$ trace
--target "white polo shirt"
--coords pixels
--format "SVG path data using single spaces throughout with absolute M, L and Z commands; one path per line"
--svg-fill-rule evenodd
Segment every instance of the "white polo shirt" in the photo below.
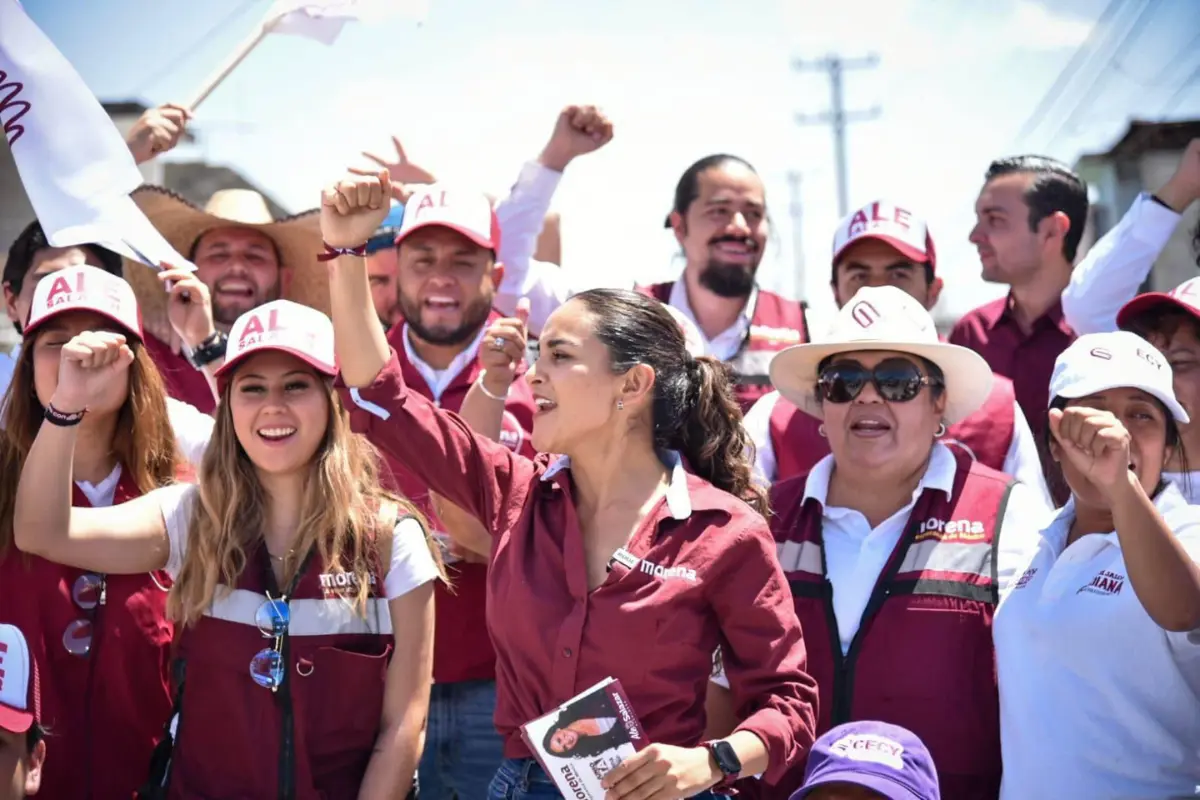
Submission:
M 1117 534 L 1088 534 L 1066 547 L 1074 504 L 1070 500 L 1045 530 L 1020 576 L 1002 597 L 993 624 L 1001 704 L 1001 733 L 1004 768 L 1001 800 L 1061 800 L 1066 797 L 1093 800 L 1153 800 L 1195 796 L 1200 785 L 1200 632 L 1174 633 L 1164 631 L 1148 617 L 1129 582 Z M 1175 484 L 1169 484 L 1154 503 L 1193 559 L 1200 559 L 1200 507 L 1189 506 Z

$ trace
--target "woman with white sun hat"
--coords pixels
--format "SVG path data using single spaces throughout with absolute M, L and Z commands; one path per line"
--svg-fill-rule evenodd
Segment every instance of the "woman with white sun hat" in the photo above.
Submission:
M 909 728 L 929 746 L 946 796 L 967 800 L 997 797 L 1001 777 L 999 711 L 991 631 L 992 612 L 1023 551 L 1044 520 L 1045 508 L 1031 489 L 938 443 L 947 426 L 978 409 L 990 393 L 993 372 L 975 351 L 940 342 L 930 313 L 902 290 L 888 286 L 863 288 L 841 309 L 825 342 L 784 349 L 771 363 L 771 380 L 783 396 L 818 419 L 832 451 L 808 473 L 776 484 L 772 492 L 773 532 L 805 636 L 809 668 L 820 690 L 818 735 L 837 725 L 858 720 L 878 720 Z M 799 763 L 789 784 L 796 788 L 804 775 Z

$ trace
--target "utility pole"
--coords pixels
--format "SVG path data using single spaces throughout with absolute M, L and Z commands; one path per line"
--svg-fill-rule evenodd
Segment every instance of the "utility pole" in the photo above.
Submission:
M 803 175 L 796 171 L 790 171 L 787 175 L 790 197 L 789 213 L 792 221 L 793 255 L 794 264 L 793 279 L 793 298 L 802 299 L 806 296 L 805 269 L 805 260 L 803 248 L 803 219 L 801 185 Z
M 873 68 L 879 64 L 878 55 L 872 54 L 863 58 L 847 59 L 833 54 L 815 61 L 794 60 L 793 69 L 799 72 L 808 71 L 822 71 L 828 74 L 831 91 L 831 103 L 829 111 L 816 115 L 797 114 L 796 123 L 803 125 L 814 124 L 831 125 L 833 130 L 837 179 L 839 216 L 845 216 L 848 210 L 847 164 L 845 134 L 848 123 L 873 120 L 881 114 L 880 108 L 876 106 L 868 110 L 846 111 L 844 106 L 843 79 L 845 70 Z

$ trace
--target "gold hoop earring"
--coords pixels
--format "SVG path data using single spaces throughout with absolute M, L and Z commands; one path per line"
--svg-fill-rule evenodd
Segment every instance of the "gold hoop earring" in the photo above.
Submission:
M 818 426 L 818 434 L 823 438 L 827 438 L 826 430 L 823 423 Z

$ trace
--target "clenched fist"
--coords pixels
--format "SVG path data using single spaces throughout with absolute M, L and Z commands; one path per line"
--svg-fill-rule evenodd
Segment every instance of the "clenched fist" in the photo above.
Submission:
M 596 151 L 613 139 L 613 125 L 607 116 L 595 106 L 572 106 L 565 107 L 557 118 L 554 130 L 539 159 L 541 164 L 560 173 L 575 157 Z
M 483 379 L 484 387 L 494 395 L 505 396 L 524 357 L 527 341 L 527 325 L 530 309 L 529 299 L 523 298 L 518 303 L 515 317 L 495 320 L 485 332 L 480 351 L 479 359 L 486 372 Z
M 1114 489 L 1127 479 L 1131 466 L 1130 435 L 1122 423 L 1110 412 L 1092 408 L 1074 406 L 1063 409 L 1050 409 L 1049 414 L 1050 431 L 1061 448 L 1063 459 L 1070 462 L 1093 485 L 1103 490 Z
M 61 350 L 57 385 L 51 403 L 57 411 L 70 414 L 86 410 L 102 397 L 113 383 L 127 380 L 126 373 L 135 358 L 124 335 L 103 331 L 87 331 L 79 334 L 66 343 Z
M 146 111 L 131 128 L 126 141 L 136 162 L 140 164 L 149 161 L 158 155 L 173 149 L 181 139 L 191 118 L 191 112 L 184 107 L 172 104 L 166 104 Z
M 365 244 L 378 228 L 389 212 L 391 193 L 390 178 L 387 170 L 370 171 L 351 168 L 340 180 L 326 187 L 322 193 L 320 215 L 320 227 L 325 243 L 335 248 L 354 248 Z

